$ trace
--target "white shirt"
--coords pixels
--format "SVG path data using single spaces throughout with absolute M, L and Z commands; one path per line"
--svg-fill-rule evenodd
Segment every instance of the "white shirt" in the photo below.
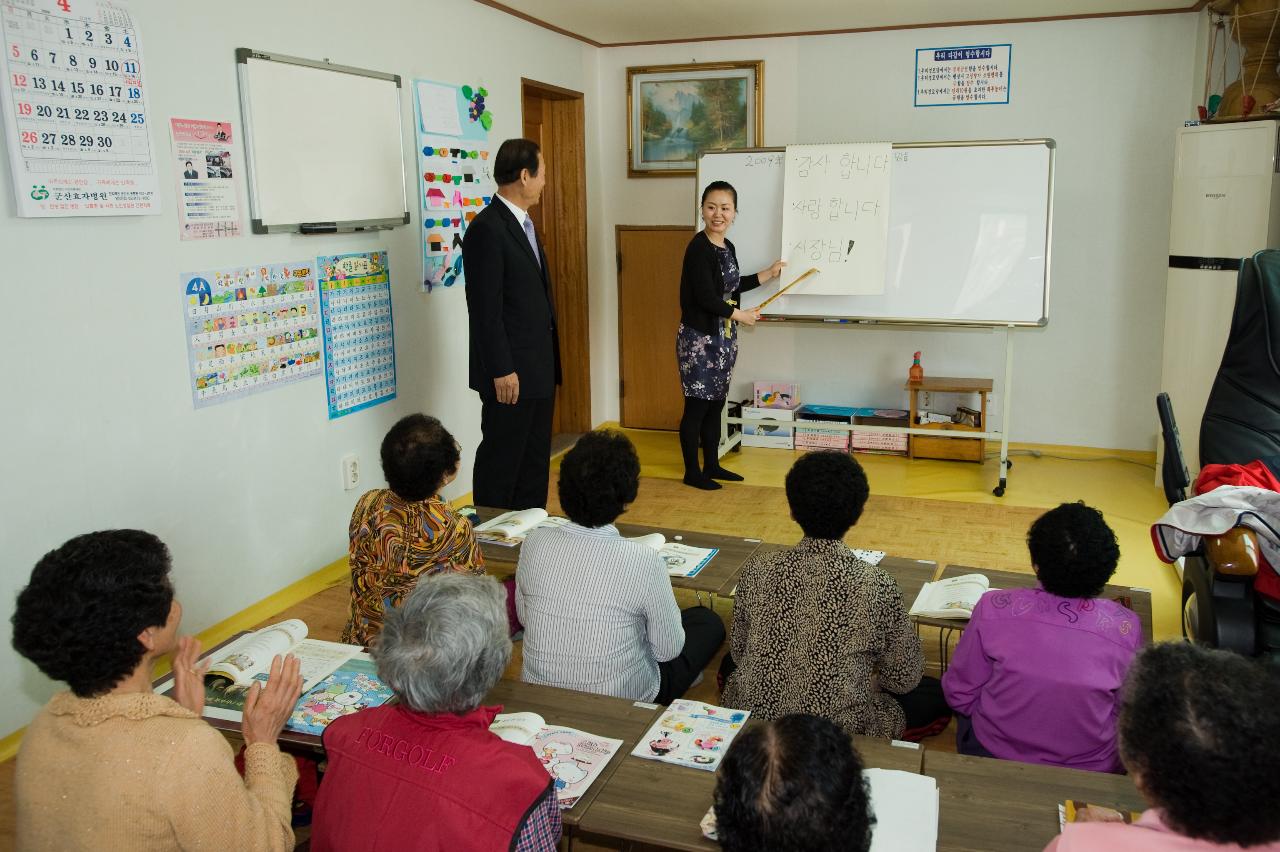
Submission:
M 500 193 L 495 193 L 496 198 L 502 201 L 514 215 L 518 223 L 523 227 L 525 221 L 529 216 L 528 212 L 516 205 Z
M 649 547 L 623 538 L 612 524 L 590 529 L 571 523 L 563 527 L 534 529 L 522 546 L 516 576 L 515 606 L 524 629 L 523 681 L 652 702 L 660 687 L 659 662 L 673 659 L 681 653 L 686 637 L 663 559 Z

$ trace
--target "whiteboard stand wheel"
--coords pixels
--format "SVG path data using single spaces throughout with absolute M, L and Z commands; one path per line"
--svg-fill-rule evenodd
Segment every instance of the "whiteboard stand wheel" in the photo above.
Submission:
M 1006 489 L 1005 485 L 1005 481 L 1002 477 L 1001 483 L 996 487 L 992 491 L 993 495 L 999 497 L 1003 497 Z

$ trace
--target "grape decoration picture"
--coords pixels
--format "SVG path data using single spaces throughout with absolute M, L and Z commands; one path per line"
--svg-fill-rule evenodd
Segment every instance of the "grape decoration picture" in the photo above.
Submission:
M 487 90 L 481 86 L 474 89 L 470 86 L 464 85 L 461 90 L 464 97 L 469 101 L 468 108 L 468 117 L 473 122 L 478 122 L 487 131 L 491 129 L 493 119 L 492 114 L 487 108 L 486 101 L 488 94 Z

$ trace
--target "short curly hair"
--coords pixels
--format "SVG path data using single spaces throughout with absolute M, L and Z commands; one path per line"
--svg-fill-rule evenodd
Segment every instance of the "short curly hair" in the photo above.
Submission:
M 1121 756 L 1127 768 L 1138 775 L 1141 788 L 1154 806 L 1161 808 L 1168 826 L 1188 837 L 1247 847 L 1280 841 L 1280 709 L 1280 669 L 1224 651 L 1210 650 L 1180 641 L 1151 645 L 1140 653 L 1130 669 L 1122 695 L 1118 729 Z
M 629 439 L 619 431 L 603 429 L 585 433 L 562 459 L 559 473 L 558 494 L 561 505 L 570 520 L 584 527 L 599 527 L 613 522 L 638 495 L 640 464 L 635 448 Z
M 168 549 L 158 537 L 145 531 L 125 529 L 94 532 L 78 536 L 40 558 L 26 587 L 19 593 L 12 619 L 12 646 L 50 678 L 66 682 L 78 697 L 92 697 L 108 691 L 135 670 L 147 651 L 137 637 L 146 628 L 166 624 L 174 597 Z
M 719 843 L 727 851 L 820 852 L 825 849 L 864 852 L 869 849 L 875 820 L 859 756 L 846 733 L 830 720 L 807 714 L 792 714 L 741 731 L 723 759 L 715 790 L 714 805 Z
M 414 502 L 427 499 L 438 492 L 446 475 L 456 471 L 460 457 L 460 450 L 454 438 L 438 419 L 418 412 L 402 418 L 388 431 L 381 444 L 381 462 L 384 475 L 391 490 L 404 500 Z
M 1106 523 L 1101 512 L 1081 502 L 1064 503 L 1040 516 L 1031 526 L 1027 538 L 1030 555 L 1040 583 L 1051 594 L 1069 598 L 1090 598 L 1099 596 L 1117 568 L 1119 549 L 1115 534 Z
M 869 496 L 869 486 L 865 473 L 859 463 L 848 453 L 832 451 L 816 451 L 807 453 L 797 460 L 787 474 L 785 482 L 786 494 L 793 518 L 800 525 L 806 537 L 826 539 L 841 539 L 859 520 Z

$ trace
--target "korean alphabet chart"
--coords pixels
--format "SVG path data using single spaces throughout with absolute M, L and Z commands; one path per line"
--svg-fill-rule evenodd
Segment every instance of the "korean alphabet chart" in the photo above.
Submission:
M 789 295 L 875 295 L 884 293 L 885 254 L 888 232 L 892 149 L 890 143 L 849 143 L 841 144 L 787 146 L 784 171 L 781 257 L 793 271 L 816 267 L 821 274 L 797 286 Z
M 396 379 L 393 326 L 388 262 L 385 250 L 317 258 L 323 327 L 325 366 L 329 418 L 333 419 L 394 399 L 396 395 Z
M 138 32 L 124 0 L 0 0 L 0 19 L 4 48 L 0 66 L 4 79 L 0 91 L 5 139 L 13 174 L 18 216 L 28 217 L 127 215 L 159 213 L 158 176 L 150 133 L 143 60 Z
M 188 347 L 191 388 L 196 409 L 318 375 L 322 369 L 320 328 L 321 322 L 314 267 L 310 260 L 261 266 L 239 267 L 180 275 Z

